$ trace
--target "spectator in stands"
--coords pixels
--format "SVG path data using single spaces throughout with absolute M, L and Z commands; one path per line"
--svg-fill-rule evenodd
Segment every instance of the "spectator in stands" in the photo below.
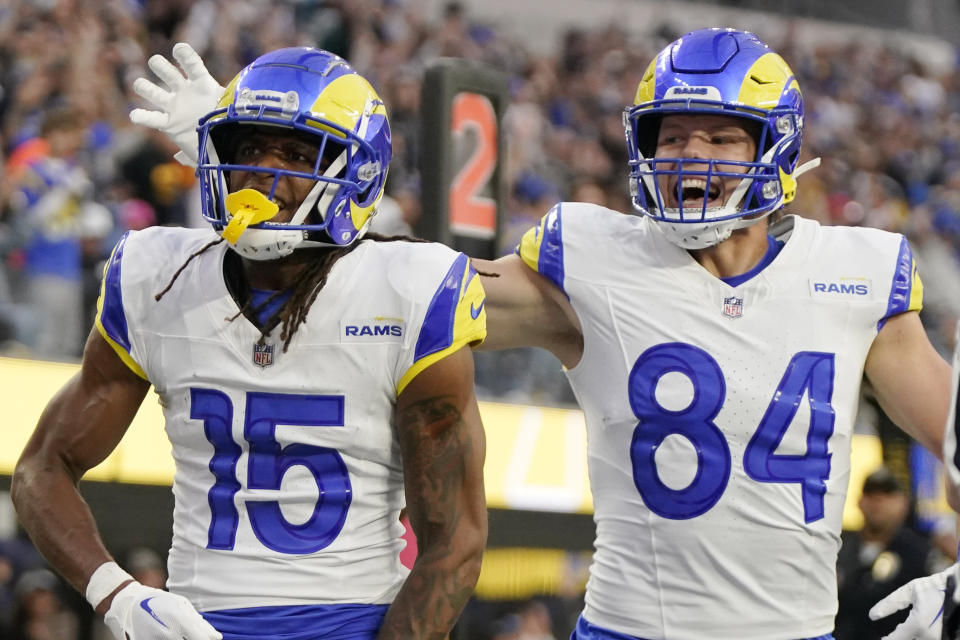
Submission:
M 873 605 L 902 585 L 916 578 L 940 571 L 950 564 L 925 538 L 905 525 L 910 509 L 910 496 L 905 486 L 889 469 L 882 467 L 865 478 L 858 505 L 865 521 L 861 530 L 843 533 L 843 542 L 838 559 L 838 585 L 839 607 L 834 634 L 835 640 L 871 640 L 882 637 L 891 632 L 906 616 L 906 612 L 874 622 L 866 615 Z
M 32 154 L 12 157 L 14 186 L 12 224 L 19 228 L 24 239 L 26 295 L 40 322 L 33 346 L 40 357 L 66 359 L 77 357 L 81 350 L 86 319 L 83 314 L 83 276 L 84 242 L 92 235 L 105 236 L 113 226 L 112 216 L 105 208 L 92 200 L 92 184 L 84 167 L 74 160 L 83 145 L 87 131 L 85 120 L 74 110 L 66 107 L 50 111 L 45 117 L 41 130 L 41 137 Z
M 205 58 L 215 77 L 223 79 L 268 47 L 322 41 L 348 58 L 373 81 L 397 116 L 397 161 L 386 190 L 400 204 L 405 222 L 417 222 L 417 121 L 402 124 L 407 105 L 416 101 L 417 79 L 426 61 L 442 53 L 490 62 L 510 73 L 513 98 L 508 119 L 508 188 L 531 170 L 558 185 L 567 201 L 579 168 L 589 174 L 613 160 L 614 172 L 602 180 L 608 207 L 627 211 L 629 198 L 625 176 L 619 110 L 609 107 L 629 102 L 644 61 L 675 35 L 675 28 L 651 23 L 645 31 L 577 26 L 551 55 L 533 51 L 501 25 L 479 25 L 466 3 L 449 2 L 435 15 L 425 16 L 396 1 L 278 4 L 266 19 L 253 0 L 132 3 L 78 3 L 53 0 L 43 3 L 20 2 L 0 15 L 0 42 L 0 129 L 4 151 L 37 134 L 44 113 L 64 101 L 82 105 L 85 118 L 112 126 L 113 134 L 97 162 L 118 163 L 131 154 L 131 134 L 123 120 L 128 107 L 124 99 L 131 78 L 142 74 L 148 53 L 169 50 L 176 39 L 190 40 Z M 852 191 L 849 176 L 859 172 L 866 186 L 887 175 L 899 184 L 911 209 L 936 196 L 936 187 L 949 181 L 950 168 L 960 162 L 960 131 L 951 116 L 960 102 L 960 85 L 955 68 L 934 68 L 929 57 L 876 42 L 849 38 L 827 44 L 788 39 L 807 100 L 807 119 L 816 122 L 804 144 L 810 155 L 825 158 L 819 174 L 813 174 L 793 209 L 805 216 L 822 215 L 836 222 L 868 224 L 868 211 L 896 212 L 904 223 L 903 196 L 890 189 Z M 184 223 L 163 216 L 166 202 L 151 201 L 160 222 Z M 955 214 L 960 208 L 955 196 L 946 206 Z M 958 238 L 948 238 L 955 262 Z M 166 181 L 174 190 L 186 188 L 179 180 Z M 930 332 L 950 334 L 934 321 Z
M 61 594 L 61 584 L 57 577 L 48 569 L 36 569 L 23 574 L 17 582 L 15 589 L 16 600 L 13 625 L 9 636 L 10 640 L 69 640 L 78 637 L 79 629 L 78 619 L 75 613 L 65 607 Z
M 125 564 L 127 569 L 134 579 L 147 586 L 159 589 L 165 589 L 167 574 L 162 560 L 158 553 L 152 549 L 145 547 L 138 547 L 130 550 Z

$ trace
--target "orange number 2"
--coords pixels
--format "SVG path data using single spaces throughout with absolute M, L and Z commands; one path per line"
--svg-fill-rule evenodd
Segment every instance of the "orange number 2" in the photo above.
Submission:
M 475 133 L 476 145 L 473 151 L 451 183 L 449 194 L 449 219 L 451 232 L 483 239 L 493 238 L 496 233 L 496 203 L 493 198 L 480 195 L 480 191 L 489 181 L 495 169 L 497 158 L 497 123 L 495 111 L 489 98 L 481 94 L 461 92 L 453 99 L 451 115 L 451 133 L 462 140 L 467 131 L 471 130 Z

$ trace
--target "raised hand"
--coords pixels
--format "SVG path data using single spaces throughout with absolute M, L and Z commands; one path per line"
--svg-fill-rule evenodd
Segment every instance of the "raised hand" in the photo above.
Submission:
M 140 77 L 133 82 L 133 90 L 154 106 L 156 110 L 134 108 L 129 115 L 132 122 L 159 130 L 169 136 L 181 150 L 174 157 L 186 166 L 196 166 L 199 155 L 199 143 L 196 129 L 200 119 L 214 109 L 224 92 L 224 88 L 210 75 L 199 55 L 189 44 L 181 42 L 173 46 L 172 54 L 180 69 L 161 55 L 154 55 L 148 61 L 148 66 L 167 88 L 159 86 L 146 78 Z

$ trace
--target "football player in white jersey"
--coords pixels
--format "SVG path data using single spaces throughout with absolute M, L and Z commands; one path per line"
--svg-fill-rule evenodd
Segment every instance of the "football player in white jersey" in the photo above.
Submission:
M 901 235 L 865 228 L 829 227 L 779 211 L 795 197 L 798 176 L 816 163 L 799 163 L 805 121 L 800 86 L 786 62 L 753 34 L 729 29 L 701 29 L 672 42 L 648 65 L 625 119 L 636 217 L 582 203 L 560 203 L 523 237 L 516 254 L 491 262 L 475 260 L 487 293 L 488 337 L 482 348 L 543 347 L 561 359 L 587 420 L 589 472 L 598 534 L 585 605 L 574 639 L 694 639 L 789 640 L 830 637 L 837 606 L 835 567 L 849 470 L 852 430 L 864 375 L 888 415 L 931 451 L 940 452 L 949 394 L 949 365 L 933 350 L 919 318 L 923 290 L 909 245 Z M 184 119 L 163 117 L 148 123 L 177 137 Z M 177 142 L 186 153 L 197 143 L 182 135 Z
M 923 290 L 909 245 L 902 236 L 874 229 L 822 226 L 794 215 L 771 220 L 795 195 L 797 178 L 810 164 L 799 164 L 804 121 L 801 88 L 786 62 L 751 33 L 725 29 L 703 29 L 687 34 L 664 49 L 649 65 L 625 114 L 634 206 L 643 215 L 625 216 L 592 205 L 560 203 L 522 240 L 517 254 L 477 268 L 500 277 L 486 279 L 490 348 L 535 344 L 551 350 L 562 361 L 587 421 L 589 470 L 598 536 L 584 607 L 573 638 L 693 639 L 706 637 L 766 640 L 830 637 L 837 608 L 836 561 L 850 464 L 850 444 L 863 378 L 867 378 L 884 411 L 931 451 L 940 452 L 949 395 L 949 367 L 929 343 L 918 315 Z
M 80 371 L 49 403 L 15 470 L 12 492 L 19 517 L 46 558 L 102 615 L 118 640 L 446 638 L 476 583 L 487 529 L 482 474 L 484 438 L 473 388 L 472 345 L 485 338 L 484 291 L 467 257 L 441 245 L 364 235 L 382 194 L 392 149 L 386 110 L 373 88 L 342 59 L 322 50 L 292 47 L 261 56 L 236 76 L 201 125 L 198 164 L 204 212 L 213 229 L 153 228 L 128 234 L 119 242 L 105 270 L 95 327 L 88 338 Z M 114 563 L 76 486 L 83 473 L 103 460 L 119 442 L 152 384 L 160 398 L 176 464 L 174 529 L 167 592 L 141 585 Z M 419 556 L 409 572 L 400 565 L 402 508 L 406 508 L 419 543 Z M 187 66 L 203 65 L 194 53 Z

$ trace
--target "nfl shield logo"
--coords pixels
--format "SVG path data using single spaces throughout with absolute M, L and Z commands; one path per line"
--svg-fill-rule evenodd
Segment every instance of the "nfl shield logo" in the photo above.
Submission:
M 730 297 L 724 298 L 722 312 L 724 316 L 731 318 L 738 318 L 742 316 L 743 306 L 743 300 L 744 299 L 732 296 Z
M 264 368 L 273 364 L 273 360 L 274 346 L 271 344 L 264 344 L 256 343 L 253 347 L 253 362 L 260 367 Z

